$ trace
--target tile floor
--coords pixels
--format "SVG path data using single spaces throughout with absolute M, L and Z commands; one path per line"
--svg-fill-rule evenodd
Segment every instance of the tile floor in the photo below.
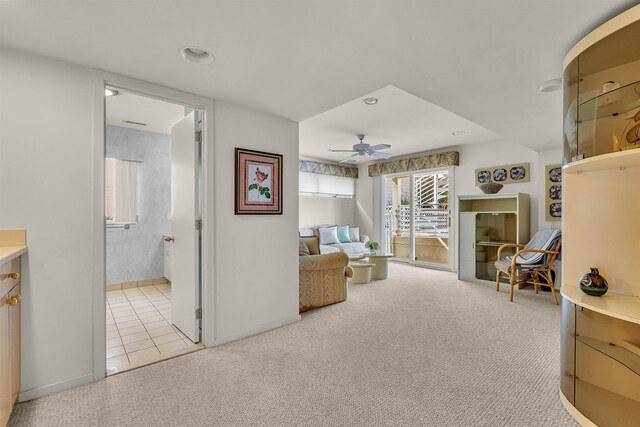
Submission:
M 167 284 L 155 285 L 107 292 L 106 314 L 107 334 L 106 338 L 107 375 L 114 374 L 204 348 L 202 345 L 194 343 L 171 324 L 171 286 Z

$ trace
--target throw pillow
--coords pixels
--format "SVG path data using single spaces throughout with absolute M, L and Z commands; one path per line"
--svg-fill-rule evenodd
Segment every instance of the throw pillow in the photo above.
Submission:
M 309 228 L 299 228 L 299 235 L 300 237 L 304 237 L 313 236 L 314 234 L 314 233 L 313 229 Z
M 347 226 L 342 226 L 338 227 L 338 238 L 341 243 L 352 243 L 352 241 L 349 236 L 349 225 L 345 225 Z
M 320 239 L 320 245 L 336 244 L 340 243 L 338 238 L 337 231 L 337 226 L 333 226 L 331 227 L 327 227 L 319 228 L 318 231 Z
M 309 236 L 307 237 L 301 237 L 300 240 L 302 240 L 306 245 L 309 251 L 310 256 L 311 255 L 320 255 L 319 240 L 318 236 Z
M 299 256 L 308 255 L 310 255 L 309 249 L 305 242 L 301 239 L 299 239 Z
M 352 242 L 360 242 L 360 240 L 359 227 L 350 227 L 349 232 L 349 236 Z

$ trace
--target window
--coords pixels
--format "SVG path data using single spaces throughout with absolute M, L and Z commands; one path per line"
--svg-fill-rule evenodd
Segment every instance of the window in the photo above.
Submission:
M 355 195 L 355 179 L 351 178 L 302 172 L 299 175 L 299 191 L 300 195 L 318 197 L 328 197 L 351 198 Z
M 131 224 L 137 222 L 137 162 L 107 158 L 105 160 L 105 219 L 108 224 Z

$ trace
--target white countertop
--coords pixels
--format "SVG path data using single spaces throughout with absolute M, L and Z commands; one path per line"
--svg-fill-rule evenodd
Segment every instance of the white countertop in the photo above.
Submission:
M 27 251 L 27 246 L 6 246 L 4 247 L 0 247 L 0 266 L 5 264 L 14 259 L 26 253 Z
M 602 296 L 592 296 L 585 294 L 578 286 L 573 286 L 563 285 L 561 289 L 561 295 L 573 303 L 596 312 L 633 323 L 640 324 L 640 297 L 627 295 L 623 295 L 609 292 Z

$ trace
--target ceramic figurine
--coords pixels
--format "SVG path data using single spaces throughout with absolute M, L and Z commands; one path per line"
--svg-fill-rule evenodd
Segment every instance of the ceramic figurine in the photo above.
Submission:
M 579 286 L 583 292 L 589 295 L 596 296 L 601 296 L 605 294 L 608 290 L 608 284 L 605 278 L 599 274 L 598 268 L 590 268 L 590 272 L 582 276 L 579 282 Z

